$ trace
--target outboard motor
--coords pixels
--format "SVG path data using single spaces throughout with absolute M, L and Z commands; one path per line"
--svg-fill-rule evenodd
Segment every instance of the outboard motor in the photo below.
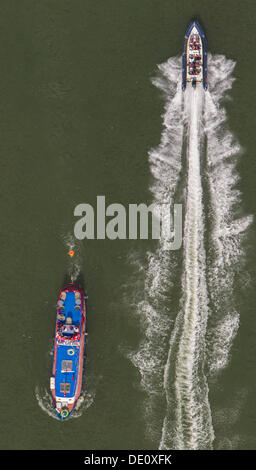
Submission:
M 196 88 L 196 79 L 194 78 L 192 82 L 193 89 L 194 88 Z

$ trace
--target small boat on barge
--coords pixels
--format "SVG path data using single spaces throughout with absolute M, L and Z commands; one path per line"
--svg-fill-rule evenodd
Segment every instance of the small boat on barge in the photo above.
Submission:
M 58 417 L 62 420 L 67 419 L 75 408 L 81 392 L 86 330 L 86 298 L 83 289 L 77 284 L 72 282 L 61 289 L 57 306 L 57 313 L 54 348 L 54 356 L 52 374 L 50 381 L 50 388 L 52 396 L 53 406 Z

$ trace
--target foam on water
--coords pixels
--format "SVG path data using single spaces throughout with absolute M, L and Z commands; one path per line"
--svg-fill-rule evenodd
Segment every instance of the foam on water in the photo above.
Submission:
M 159 401 L 163 395 L 163 381 L 164 363 L 163 359 L 168 344 L 170 331 L 173 321 L 170 314 L 170 310 L 166 305 L 173 280 L 173 273 L 170 269 L 170 259 L 174 270 L 177 263 L 175 257 L 172 257 L 165 240 L 161 240 L 156 251 L 147 253 L 147 267 L 144 285 L 144 294 L 137 304 L 137 310 L 144 335 L 138 351 L 129 354 L 130 359 L 139 370 L 141 375 L 141 385 L 148 395 L 145 408 L 147 430 L 151 438 L 159 439 L 159 433 L 155 432 L 154 420 L 152 418 L 154 411 L 159 405 Z M 155 85 L 163 91 L 166 98 L 164 120 L 164 128 L 159 147 L 150 152 L 149 157 L 153 179 L 151 190 L 153 194 L 155 203 L 172 203 L 181 168 L 181 160 L 184 128 L 183 123 L 183 112 L 180 70 L 181 58 L 171 58 L 167 63 L 159 66 L 160 74 L 154 81 Z
M 242 268 L 244 255 L 242 242 L 246 234 L 246 230 L 252 221 L 252 216 L 238 217 L 238 211 L 241 201 L 241 195 L 236 186 L 239 179 L 236 169 L 237 156 L 241 153 L 241 148 L 229 130 L 225 129 L 224 123 L 227 119 L 225 109 L 221 106 L 221 101 L 226 91 L 231 88 L 233 80 L 232 74 L 235 63 L 221 55 L 209 58 L 209 83 L 210 93 L 206 93 L 205 118 L 205 132 L 207 139 L 206 155 L 207 159 L 207 176 L 210 194 L 211 210 L 210 257 L 211 261 L 208 265 L 208 271 L 209 293 L 215 321 L 210 320 L 207 334 L 208 342 L 208 363 L 210 372 L 216 373 L 228 364 L 230 349 L 239 326 L 239 314 L 236 312 L 232 294 L 232 288 L 235 274 Z
M 137 304 L 144 336 L 138 351 L 129 355 L 141 374 L 141 383 L 148 396 L 146 404 L 146 419 L 150 431 L 154 426 L 153 403 L 165 397 L 167 407 L 162 427 L 159 448 L 164 449 L 212 449 L 214 434 L 208 392 L 207 378 L 209 373 L 215 373 L 228 364 L 231 347 L 239 325 L 239 315 L 234 306 L 232 288 L 237 267 L 243 258 L 242 241 L 246 230 L 251 221 L 251 217 L 239 217 L 237 211 L 241 198 L 236 186 L 238 179 L 235 167 L 235 156 L 239 154 L 240 147 L 229 131 L 224 130 L 227 117 L 221 103 L 227 92 L 232 86 L 234 63 L 223 56 L 212 56 L 208 54 L 209 91 L 205 92 L 199 87 L 195 90 L 190 88 L 181 93 L 181 58 L 172 58 L 159 67 L 160 74 L 153 83 L 164 92 L 166 101 L 163 119 L 164 127 L 159 147 L 149 153 L 149 159 L 154 180 L 151 188 L 154 201 L 173 203 L 176 191 L 182 180 L 185 190 L 184 209 L 185 213 L 180 308 L 176 318 L 169 308 L 172 293 L 178 295 L 173 290 L 173 281 L 179 261 L 175 253 L 168 251 L 161 240 L 154 253 L 147 253 L 148 263 L 145 278 L 144 297 Z M 186 155 L 187 173 L 181 171 L 183 145 L 187 146 Z M 211 221 L 206 231 L 205 219 L 210 215 Z M 152 440 L 160 434 L 151 434 Z M 207 189 L 203 183 L 203 177 L 207 182 Z
M 49 391 L 47 389 L 36 386 L 35 390 L 35 394 L 38 404 L 42 410 L 46 413 L 52 418 L 58 420 L 58 418 L 52 406 L 52 398 Z
M 182 101 L 183 99 L 181 87 L 177 86 L 177 82 L 181 85 L 180 69 L 181 65 L 181 59 L 170 58 L 167 63 L 159 66 L 159 70 L 162 74 L 153 80 L 154 85 L 161 89 L 164 93 L 166 98 L 165 111 L 163 118 L 164 131 L 163 131 L 160 144 L 158 148 L 153 150 L 149 153 L 149 158 L 151 166 L 151 172 L 154 178 L 151 190 L 153 194 L 155 202 L 166 203 L 173 203 L 173 198 L 181 168 L 181 156 L 183 141 L 183 134 L 184 130 L 183 121 L 183 110 Z
M 173 447 L 180 449 L 187 449 L 210 448 L 214 437 L 211 419 L 210 405 L 208 399 L 208 385 L 204 374 L 205 346 L 205 337 L 208 313 L 208 298 L 206 280 L 206 258 L 204 244 L 204 224 L 203 201 L 200 166 L 200 154 L 202 110 L 204 103 L 204 92 L 202 88 L 193 89 L 189 87 L 184 94 L 184 101 L 188 133 L 187 168 L 186 201 L 184 235 L 184 266 L 182 280 L 182 289 L 181 310 L 177 318 L 171 339 L 167 363 L 165 367 L 164 382 L 167 404 L 167 411 L 164 423 L 160 447 L 161 449 Z M 171 408 L 175 402 L 175 413 Z M 173 364 L 173 357 L 177 358 Z
M 66 234 L 62 237 L 64 242 L 65 248 L 67 253 L 71 250 L 75 250 L 75 254 L 73 258 L 69 257 L 67 259 L 68 262 L 67 271 L 70 277 L 72 276 L 74 281 L 78 279 L 80 272 L 81 274 L 82 258 L 80 250 L 80 245 L 75 239 L 73 235 L 70 234 L 66 235 Z

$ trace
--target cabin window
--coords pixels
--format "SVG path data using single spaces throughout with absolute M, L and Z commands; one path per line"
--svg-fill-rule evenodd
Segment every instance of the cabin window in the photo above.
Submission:
M 70 383 L 60 383 L 60 392 L 63 393 L 70 393 Z
M 71 372 L 72 370 L 73 365 L 73 361 L 71 360 L 62 360 L 62 372 Z

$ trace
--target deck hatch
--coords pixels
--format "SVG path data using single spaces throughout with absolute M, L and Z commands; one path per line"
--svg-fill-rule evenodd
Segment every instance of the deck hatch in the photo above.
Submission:
M 72 372 L 73 368 L 73 362 L 72 360 L 68 360 L 64 359 L 66 360 L 62 360 L 62 363 L 61 368 L 62 372 Z
M 60 383 L 60 392 L 63 393 L 70 393 L 70 383 L 64 382 L 66 383 Z

